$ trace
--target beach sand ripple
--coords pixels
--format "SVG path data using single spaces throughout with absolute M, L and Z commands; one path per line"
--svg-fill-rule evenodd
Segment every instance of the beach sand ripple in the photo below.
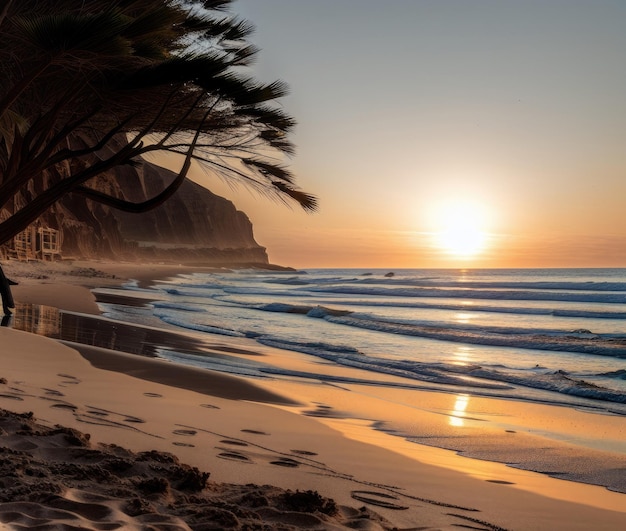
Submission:
M 209 474 L 182 463 L 172 454 L 157 451 L 133 452 L 116 445 L 92 444 L 89 435 L 71 428 L 47 427 L 37 423 L 31 414 L 20 414 L 0 409 L 0 522 L 12 529 L 83 529 L 92 530 L 125 529 L 181 530 L 228 529 L 354 529 L 383 530 L 392 528 L 382 517 L 366 508 L 358 510 L 341 507 L 314 491 L 292 491 L 268 486 L 220 484 L 209 481 Z

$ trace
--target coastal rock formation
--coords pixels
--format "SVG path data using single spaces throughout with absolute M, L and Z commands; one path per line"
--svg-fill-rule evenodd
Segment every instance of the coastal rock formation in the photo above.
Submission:
M 251 221 L 243 212 L 237 210 L 233 203 L 192 182 L 187 180 L 172 198 L 152 211 L 140 214 L 127 213 L 95 203 L 75 194 L 67 197 L 59 206 L 65 211 L 64 220 L 74 215 L 79 223 L 64 224 L 63 253 L 71 252 L 85 256 L 108 254 L 117 257 L 134 258 L 147 258 L 191 262 L 240 263 L 267 263 L 267 255 L 264 248 L 258 245 L 254 239 Z M 98 182 L 97 189 L 133 202 L 140 202 L 155 195 L 174 179 L 174 173 L 161 167 L 145 162 L 137 168 L 124 168 Z
M 245 213 L 238 211 L 231 202 L 190 181 L 186 181 L 172 198 L 152 211 L 140 214 L 125 213 L 89 200 L 78 194 L 71 194 L 55 205 L 37 221 L 37 225 L 60 231 L 61 255 L 65 257 L 82 258 L 146 259 L 184 263 L 226 264 L 268 264 L 267 252 L 254 239 L 252 225 Z M 100 177 L 93 188 L 119 198 L 139 202 L 154 196 L 175 178 L 175 173 L 145 161 L 134 167 L 124 167 Z

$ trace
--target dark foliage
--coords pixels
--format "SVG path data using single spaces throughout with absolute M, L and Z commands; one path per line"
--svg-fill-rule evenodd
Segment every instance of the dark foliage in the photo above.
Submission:
M 253 26 L 228 13 L 231 1 L 167 0 L 15 0 L 5 2 L 0 14 L 0 243 L 9 240 L 67 193 L 79 193 L 109 206 L 139 213 L 154 208 L 171 196 L 185 179 L 193 160 L 214 174 L 243 184 L 282 200 L 293 200 L 307 210 L 316 209 L 316 198 L 297 189 L 292 174 L 283 166 L 281 158 L 294 152 L 288 137 L 295 121 L 274 103 L 287 92 L 283 82 L 259 83 L 244 73 L 257 51 L 247 40 Z M 182 166 L 177 178 L 160 193 L 143 203 L 135 204 L 107 194 L 106 190 L 98 189 L 98 176 L 122 166 L 140 164 L 142 156 L 157 153 L 180 156 Z

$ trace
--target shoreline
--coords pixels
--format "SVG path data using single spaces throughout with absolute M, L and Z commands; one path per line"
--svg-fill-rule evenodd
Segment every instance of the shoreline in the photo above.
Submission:
M 221 409 L 232 408 L 234 417 L 228 421 L 241 423 L 258 415 L 272 419 L 260 427 L 224 430 L 231 441 L 238 441 L 246 446 L 231 445 L 230 449 L 253 448 L 248 452 L 221 452 L 231 454 L 230 461 L 226 458 L 207 460 L 182 441 L 170 441 L 164 446 L 185 462 L 213 471 L 219 481 L 229 481 L 233 478 L 294 489 L 313 488 L 343 504 L 359 507 L 364 504 L 401 528 L 423 521 L 428 526 L 457 525 L 475 520 L 501 528 L 520 529 L 550 528 L 555 529 L 584 529 L 593 522 L 596 529 L 611 529 L 626 522 L 626 509 L 611 511 L 623 507 L 624 495 L 612 493 L 602 488 L 564 481 L 486 461 L 457 456 L 453 452 L 404 441 L 401 437 L 376 431 L 364 420 L 322 418 L 293 413 L 303 388 L 289 382 L 250 382 L 238 377 L 223 378 L 220 373 L 212 373 L 232 395 L 225 399 L 215 387 L 212 396 L 223 402 Z M 181 393 L 186 395 L 184 402 L 206 400 L 211 391 L 198 395 L 205 386 L 217 385 L 216 381 L 202 382 L 194 389 L 172 386 L 184 376 L 173 374 L 172 363 L 140 358 L 139 365 L 160 365 L 156 372 L 167 373 L 167 380 L 159 382 L 144 380 L 140 383 L 135 379 L 146 367 L 127 370 L 123 363 L 137 360 L 135 355 L 105 352 L 89 347 L 82 347 L 84 360 L 107 359 L 89 367 L 96 379 L 129 380 L 137 387 L 156 386 L 163 392 L 145 391 L 165 396 Z M 86 287 L 116 286 L 130 278 L 146 281 L 198 270 L 163 266 L 142 268 L 141 279 L 136 278 L 136 267 L 91 263 L 87 268 L 94 267 L 116 277 L 68 278 L 66 285 L 82 287 L 71 294 L 77 300 L 79 292 L 95 306 L 95 299 Z M 332 469 L 331 479 L 320 480 L 318 465 L 307 462 L 306 454 L 293 454 L 292 450 L 316 444 L 319 439 L 324 457 L 322 470 Z M 32 300 L 58 301 L 69 311 L 77 311 L 73 302 L 64 300 L 49 287 L 39 290 L 37 281 L 25 291 Z M 279 453 L 288 455 L 297 465 L 248 466 L 280 447 Z M 193 420 L 169 432 L 195 431 L 194 436 L 186 435 L 188 441 L 213 435 Z M 231 399 L 247 387 L 243 383 L 274 395 L 274 401 L 250 398 Z M 346 488 L 349 472 L 357 470 L 368 488 Z M 155 411 L 143 411 L 145 424 L 158 425 L 164 422 Z M 461 509 L 441 508 L 454 499 L 452 505 L 473 509 L 459 517 L 451 517 L 448 513 Z M 64 418 L 71 426 L 82 428 L 75 410 L 72 418 Z M 239 343 L 220 336 L 219 342 L 234 345 L 234 350 L 241 349 Z M 48 416 L 50 410 L 38 406 L 35 417 Z M 265 437 L 271 438 L 277 448 L 256 442 Z M 96 431 L 93 435 L 96 440 L 106 440 L 106 435 Z M 72 404 L 87 403 L 85 396 L 75 398 Z M 23 379 L 30 377 L 28 367 L 22 367 Z M 18 302 L 22 296 L 16 288 L 13 292 Z M 278 406 L 276 396 L 288 402 Z M 428 505 L 428 515 L 424 515 L 422 503 Z M 1 408 L 13 399 L 0 400 Z M 570 502 L 556 500 L 556 496 L 568 498 Z M 203 413 L 220 411 L 206 407 Z M 176 409 L 168 399 L 168 408 Z M 5 370 L 7 360 L 0 365 Z M 406 508 L 390 507 L 395 504 Z

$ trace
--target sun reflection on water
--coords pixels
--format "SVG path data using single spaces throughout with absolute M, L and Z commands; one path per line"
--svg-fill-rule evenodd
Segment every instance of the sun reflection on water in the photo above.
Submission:
M 458 365 L 465 366 L 471 363 L 473 357 L 472 353 L 474 349 L 472 347 L 464 346 L 458 346 L 453 353 L 453 358 L 451 361 L 454 365 Z
M 466 312 L 457 312 L 454 316 L 453 320 L 458 323 L 462 324 L 466 324 L 470 322 L 471 319 L 475 317 L 473 314 Z

